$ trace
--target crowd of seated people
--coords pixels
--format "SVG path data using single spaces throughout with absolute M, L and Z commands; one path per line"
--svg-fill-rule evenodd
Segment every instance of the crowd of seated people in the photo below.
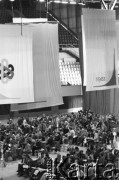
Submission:
M 16 123 L 11 119 L 10 119 L 6 125 L 0 123 L 0 139 L 3 143 L 3 154 L 5 162 L 11 161 L 12 160 L 21 159 L 21 163 L 18 166 L 18 176 L 30 177 L 30 179 L 46 180 L 52 178 L 48 176 L 53 176 L 53 178 L 59 180 L 63 178 L 68 179 L 90 179 L 92 180 L 98 177 L 98 178 L 105 179 L 111 177 L 111 175 L 116 176 L 118 175 L 118 158 L 119 156 L 118 149 L 115 149 L 113 141 L 114 140 L 113 133 L 113 128 L 118 126 L 118 122 L 114 116 L 100 116 L 90 111 L 82 111 L 82 110 L 77 113 L 65 114 L 47 115 L 47 117 L 44 113 L 41 117 L 31 118 L 26 118 L 20 117 Z M 51 151 L 58 155 L 53 162 L 50 156 Z M 53 167 L 53 172 L 48 173 L 48 167 L 49 167 L 48 162 L 50 162 L 50 166 Z M 64 150 L 65 145 L 67 145 L 66 154 L 62 156 L 60 152 Z M 79 147 L 85 147 L 86 151 L 84 153 Z M 107 145 L 110 145 L 111 149 L 107 149 Z M 35 160 L 31 157 L 37 156 Z M 49 168 L 50 172 L 52 168 Z

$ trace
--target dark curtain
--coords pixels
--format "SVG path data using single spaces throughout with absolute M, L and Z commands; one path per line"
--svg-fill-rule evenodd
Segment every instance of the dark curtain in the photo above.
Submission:
M 8 104 L 4 104 L 6 105 L 0 105 L 0 115 L 5 115 L 10 114 L 10 105 Z
M 84 86 L 82 86 L 83 92 L 83 109 L 91 109 L 93 112 L 98 113 L 102 115 L 111 114 L 115 115 L 118 119 L 119 116 L 119 90 L 118 88 L 116 89 L 103 90 L 97 91 L 92 91 L 86 92 L 86 87 Z M 82 83 L 83 85 L 84 75 L 83 58 L 83 49 L 82 32 L 82 28 L 81 15 L 82 9 L 81 8 L 80 13 L 77 14 L 78 18 L 79 18 L 77 22 L 77 31 L 79 35 L 79 45 L 80 59 L 81 71 Z
M 84 109 L 90 109 L 95 112 L 103 115 L 108 114 L 112 114 L 116 116 L 118 119 L 119 113 L 119 90 L 118 88 L 116 89 L 104 90 L 100 91 L 96 91 L 86 92 L 84 89 L 84 100 L 83 98 L 84 102 Z

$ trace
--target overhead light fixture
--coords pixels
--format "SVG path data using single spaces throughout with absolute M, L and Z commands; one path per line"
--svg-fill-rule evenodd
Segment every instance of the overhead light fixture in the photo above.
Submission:
M 68 3 L 72 4 L 76 4 L 76 2 L 72 2 L 74 1 Z
M 16 0 L 11 0 L 9 1 L 14 2 Z
M 61 1 L 53 1 L 56 3 L 61 3 Z
M 82 2 L 80 2 L 77 4 L 84 6 L 85 6 L 85 4 L 82 0 Z
M 80 5 L 85 6 L 85 4 L 84 3 L 80 3 Z
M 50 4 L 52 2 L 56 3 L 69 4 L 76 4 L 83 5 L 84 7 L 85 3 L 84 0 L 50 0 Z
M 60 3 L 67 4 L 69 3 L 67 1 L 63 1 Z

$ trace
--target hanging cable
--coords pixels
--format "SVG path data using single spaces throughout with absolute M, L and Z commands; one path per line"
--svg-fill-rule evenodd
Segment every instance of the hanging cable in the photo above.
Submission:
M 21 37 L 23 34 L 23 29 L 22 16 L 22 5 L 21 0 L 19 0 L 20 11 L 21 21 Z
M 13 4 L 14 0 L 10 0 L 12 9 L 12 18 L 14 18 L 14 9 Z
M 48 0 L 46 0 L 46 18 L 48 21 Z

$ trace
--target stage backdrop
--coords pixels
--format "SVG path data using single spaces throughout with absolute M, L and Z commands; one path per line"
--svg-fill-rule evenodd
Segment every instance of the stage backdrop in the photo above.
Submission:
M 33 102 L 34 100 L 33 76 L 33 71 L 32 52 L 32 33 L 27 26 L 24 26 L 24 33 L 22 37 L 21 34 L 21 29 L 19 25 L 0 25 L 0 104 L 22 103 L 27 102 Z
M 117 88 L 117 55 L 116 34 L 116 30 L 115 11 L 108 10 L 110 11 L 105 10 L 89 9 L 83 9 L 82 18 L 82 27 L 83 45 L 83 49 L 84 69 L 84 84 L 86 87 L 86 91 L 104 90 L 105 89 Z
M 33 60 L 33 74 L 34 92 L 34 96 L 35 102 L 33 103 L 21 104 L 13 105 L 11 106 L 11 110 L 24 110 L 37 108 L 53 106 L 63 104 L 62 94 L 60 81 L 59 68 L 59 56 L 58 35 L 58 24 L 40 23 L 41 24 L 29 26 L 31 27 L 28 28 L 31 28 L 33 32 Z

